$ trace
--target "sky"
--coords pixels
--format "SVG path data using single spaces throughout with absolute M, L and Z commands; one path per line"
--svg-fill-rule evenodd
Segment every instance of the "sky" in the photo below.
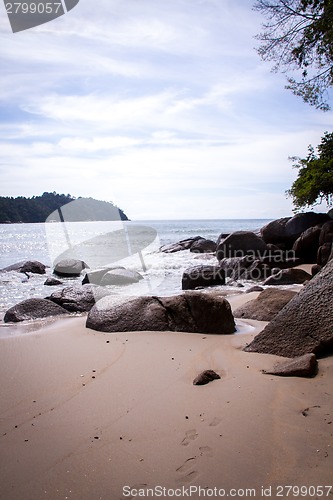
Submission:
M 49 191 L 115 202 L 132 220 L 175 219 L 278 218 L 292 215 L 292 202 L 284 194 L 298 175 L 287 157 L 294 156 L 306 157 L 308 145 L 318 145 L 325 131 L 332 131 L 332 112 L 325 113 L 307 105 L 285 88 L 285 75 L 271 72 L 271 64 L 260 59 L 255 49 L 259 42 L 253 37 L 261 31 L 262 15 L 252 10 L 253 1 L 246 0 L 81 0 L 73 10 L 49 23 L 24 31 L 12 33 L 3 2 L 0 2 L 0 148 L 1 196 L 34 196 Z M 327 206 L 315 207 L 315 211 L 327 211 Z

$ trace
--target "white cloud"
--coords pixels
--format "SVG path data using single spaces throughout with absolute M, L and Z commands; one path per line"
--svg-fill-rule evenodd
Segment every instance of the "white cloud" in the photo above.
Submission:
M 284 193 L 296 176 L 287 159 L 288 155 L 304 155 L 309 142 L 317 144 L 324 130 L 330 127 L 330 117 L 310 109 L 283 90 L 284 78 L 270 74 L 268 65 L 261 64 L 253 48 L 253 35 L 258 31 L 259 19 L 246 1 L 216 0 L 171 0 L 163 3 L 152 0 L 100 0 L 97 5 L 85 0 L 80 0 L 78 6 L 65 16 L 35 29 L 13 35 L 4 21 L 0 21 L 2 72 L 0 104 L 4 110 L 0 132 L 3 195 L 32 195 L 48 190 L 115 201 L 133 218 L 227 217 L 267 217 L 289 214 L 291 206 Z

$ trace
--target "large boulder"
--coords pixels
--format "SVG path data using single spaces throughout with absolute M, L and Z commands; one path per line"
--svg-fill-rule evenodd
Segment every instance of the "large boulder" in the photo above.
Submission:
M 216 251 L 217 246 L 215 242 L 211 240 L 202 238 L 198 240 L 194 241 L 190 248 L 190 252 L 195 253 L 211 253 Z
M 15 271 L 23 273 L 45 274 L 46 270 L 46 266 L 40 262 L 38 261 L 21 261 L 2 269 L 1 268 L 1 272 L 6 272 Z
M 273 354 L 288 357 L 294 357 L 309 353 L 313 353 L 320 356 L 331 353 L 333 349 L 333 334 L 332 321 L 333 299 L 333 260 L 330 260 L 320 273 L 315 276 L 278 314 L 265 328 L 262 332 L 258 334 L 245 350 L 249 352 L 257 352 Z
M 265 242 L 259 237 L 254 233 L 250 231 L 236 231 L 231 234 L 224 239 L 218 246 L 216 252 L 218 260 L 221 260 L 225 258 L 242 257 L 246 255 L 257 256 L 267 254 L 269 250 Z
M 103 297 L 111 293 L 107 289 L 96 285 L 87 284 L 80 286 L 70 286 L 53 292 L 47 299 L 52 302 L 59 305 L 70 312 L 84 312 L 88 311 L 92 308 L 96 301 L 100 300 Z
M 68 313 L 65 309 L 58 305 L 53 303 L 47 299 L 37 298 L 30 298 L 19 303 L 12 307 L 5 313 L 4 320 L 5 323 L 12 322 L 19 322 L 27 320 L 32 320 L 45 318 L 53 316 L 59 316 Z
M 322 230 L 321 226 L 317 226 L 311 227 L 302 233 L 301 235 L 295 242 L 292 249 L 295 253 L 295 256 L 302 259 L 305 263 L 312 263 L 316 262 L 319 245 L 319 238 Z
M 182 289 L 185 290 L 195 289 L 197 287 L 204 287 L 220 285 L 225 285 L 225 272 L 220 266 L 208 265 L 200 265 L 188 269 L 183 272 L 182 281 Z
M 182 295 L 167 297 L 145 296 L 134 298 L 127 298 L 127 300 L 111 296 L 103 298 L 97 302 L 88 314 L 86 326 L 92 329 L 105 332 L 141 331 L 174 331 L 200 333 L 225 334 L 232 334 L 235 330 L 235 324 L 230 305 L 223 297 L 195 292 L 188 292 Z
M 289 269 L 283 269 L 273 274 L 264 281 L 264 285 L 283 285 L 302 284 L 311 279 L 312 277 L 311 275 L 302 269 L 294 268 Z
M 252 319 L 262 321 L 271 321 L 286 304 L 298 293 L 290 290 L 285 290 L 268 288 L 260 293 L 257 298 L 248 302 L 234 311 L 234 317 Z
M 261 228 L 261 236 L 266 243 L 283 244 L 290 249 L 293 244 L 300 235 L 309 228 L 323 223 L 330 219 L 327 214 L 321 213 L 308 212 L 299 214 L 292 217 L 278 219 L 271 222 Z
M 61 277 L 78 277 L 84 269 L 89 267 L 84 261 L 75 259 L 63 259 L 55 264 L 53 273 Z

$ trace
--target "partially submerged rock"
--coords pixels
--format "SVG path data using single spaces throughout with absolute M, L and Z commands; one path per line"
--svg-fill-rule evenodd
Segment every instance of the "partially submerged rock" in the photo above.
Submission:
M 139 273 L 135 271 L 129 270 L 121 266 L 112 266 L 110 267 L 100 268 L 88 271 L 82 280 L 82 284 L 89 284 L 87 283 L 95 284 L 103 286 L 111 285 L 115 285 L 119 286 L 131 284 L 136 283 L 143 279 L 143 276 Z
M 260 293 L 257 298 L 248 302 L 234 311 L 234 317 L 251 319 L 261 321 L 271 321 L 286 304 L 298 293 L 290 290 L 284 290 L 268 288 Z
M 205 385 L 214 380 L 222 378 L 215 371 L 211 370 L 206 370 L 202 372 L 193 380 L 193 385 Z
M 134 298 L 129 298 L 108 296 L 103 298 L 95 304 L 88 314 L 86 326 L 92 329 L 105 332 L 140 331 L 174 331 L 200 333 L 229 334 L 235 332 L 235 324 L 230 305 L 223 297 L 210 295 L 197 292 L 188 292 L 182 295 L 167 297 L 145 296 Z
M 174 253 L 180 251 L 186 250 L 191 248 L 194 243 L 199 240 L 204 240 L 204 238 L 200 236 L 196 236 L 196 237 L 189 238 L 182 240 L 179 241 L 175 243 L 164 245 L 159 250 L 165 253 Z
M 58 305 L 53 303 L 47 299 L 37 298 L 30 298 L 19 303 L 12 307 L 5 313 L 4 320 L 5 323 L 12 322 L 19 322 L 27 320 L 32 320 L 45 318 L 53 316 L 59 316 L 68 313 L 65 309 Z
M 294 357 L 309 353 L 313 353 L 319 356 L 332 353 L 333 349 L 333 333 L 332 322 L 333 300 L 333 260 L 330 260 L 320 273 L 315 276 L 277 315 L 254 339 L 244 351 L 274 354 L 287 357 Z
M 100 282 L 101 286 L 111 285 L 118 286 L 122 286 L 137 283 L 144 277 L 137 272 L 122 268 L 117 268 L 119 269 L 114 269 L 106 272 L 103 276 Z
M 63 284 L 61 283 L 63 282 L 57 279 L 52 277 L 48 277 L 44 283 L 45 286 L 55 286 Z
M 6 272 L 15 271 L 23 273 L 44 274 L 45 274 L 46 270 L 46 266 L 40 262 L 35 260 L 33 261 L 21 261 L 12 265 L 8 266 L 5 268 L 1 269 L 1 272 Z
M 81 260 L 71 259 L 66 259 L 56 262 L 53 273 L 61 277 L 78 277 L 84 269 L 89 267 L 85 262 Z
M 262 373 L 286 377 L 290 376 L 305 377 L 313 377 L 317 374 L 318 368 L 318 363 L 315 354 L 310 353 L 286 361 L 275 364 L 271 370 L 262 370 Z

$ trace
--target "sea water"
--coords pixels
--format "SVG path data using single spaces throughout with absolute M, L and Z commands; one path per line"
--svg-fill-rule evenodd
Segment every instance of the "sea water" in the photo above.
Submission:
M 46 275 L 29 274 L 29 277 L 16 271 L 0 272 L 0 321 L 8 308 L 25 299 L 33 297 L 46 297 L 59 288 L 70 285 L 79 285 L 83 278 L 61 278 L 63 284 L 57 287 L 44 286 L 46 278 L 52 275 L 54 261 L 63 254 L 76 255 L 80 259 L 80 250 L 85 249 L 84 259 L 92 269 L 102 265 L 122 266 L 140 273 L 145 278 L 136 284 L 123 287 L 113 287 L 112 292 L 119 295 L 145 295 L 149 294 L 170 295 L 181 292 L 181 279 L 184 269 L 201 264 L 216 264 L 217 260 L 213 256 L 208 260 L 206 254 L 194 254 L 187 250 L 174 253 L 164 253 L 159 250 L 161 246 L 198 235 L 215 241 L 221 233 L 229 233 L 240 230 L 257 230 L 270 221 L 265 219 L 244 219 L 242 220 L 179 220 L 115 222 L 79 222 L 28 224 L 0 224 L 0 269 L 24 260 L 37 260 L 48 266 Z M 117 242 L 118 253 L 106 247 L 106 242 Z M 112 257 L 107 261 L 112 252 Z M 109 239 L 105 239 L 106 234 Z

